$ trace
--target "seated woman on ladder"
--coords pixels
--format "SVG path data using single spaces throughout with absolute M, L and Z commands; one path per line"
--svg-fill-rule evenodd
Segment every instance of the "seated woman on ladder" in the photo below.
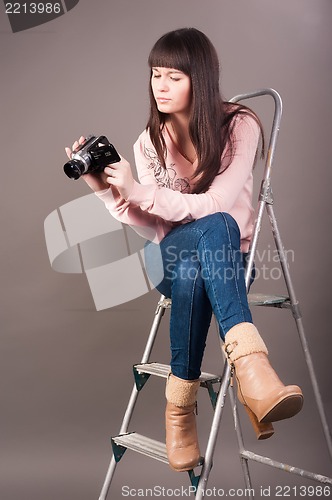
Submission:
M 262 128 L 258 118 L 251 110 L 241 105 L 224 102 L 219 89 L 219 62 L 215 48 L 204 34 L 192 27 L 168 32 L 156 42 L 148 58 L 151 70 L 150 89 L 150 115 L 146 130 L 140 136 L 134 146 L 139 182 L 134 180 L 129 163 L 124 159 L 105 168 L 103 173 L 82 176 L 117 220 L 132 225 L 152 228 L 156 236 L 153 243 L 146 245 L 147 269 L 153 282 L 154 252 L 156 245 L 162 254 L 164 278 L 156 287 L 165 296 L 172 299 L 170 324 L 171 370 L 166 386 L 166 446 L 170 466 L 178 472 L 196 467 L 200 457 L 194 413 L 202 359 L 212 314 L 216 316 L 227 356 L 237 380 L 239 400 L 243 403 L 257 432 L 262 432 L 271 422 L 291 417 L 300 411 L 304 399 L 298 386 L 284 386 L 268 361 L 266 346 L 253 323 L 248 304 L 244 275 L 244 267 L 253 229 L 252 186 L 252 171 Z M 81 138 L 73 144 L 73 150 L 85 139 Z M 71 148 L 66 148 L 67 155 L 71 156 Z

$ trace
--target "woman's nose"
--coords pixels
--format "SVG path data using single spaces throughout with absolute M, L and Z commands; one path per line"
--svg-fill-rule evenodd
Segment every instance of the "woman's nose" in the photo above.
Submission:
M 159 91 L 164 92 L 168 90 L 168 87 L 167 82 L 165 78 L 161 78 L 159 79 L 158 80 L 157 87 Z

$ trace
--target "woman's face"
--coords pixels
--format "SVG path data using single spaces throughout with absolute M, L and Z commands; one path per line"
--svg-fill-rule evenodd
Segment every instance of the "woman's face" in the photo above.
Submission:
M 178 70 L 172 68 L 154 67 L 152 70 L 151 84 L 154 97 L 159 111 L 168 114 L 183 114 L 188 115 L 190 110 L 191 100 L 191 84 L 189 76 Z

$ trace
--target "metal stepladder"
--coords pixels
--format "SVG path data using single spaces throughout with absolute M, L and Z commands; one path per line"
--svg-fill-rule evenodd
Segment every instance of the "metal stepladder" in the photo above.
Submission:
M 329 453 L 332 460 L 332 441 L 304 329 L 298 301 L 296 297 L 289 271 L 286 254 L 282 242 L 273 208 L 273 196 L 271 186 L 271 172 L 282 113 L 282 101 L 280 96 L 274 89 L 263 89 L 254 92 L 235 96 L 230 102 L 237 102 L 266 95 L 271 96 L 274 101 L 274 113 L 264 171 L 259 197 L 253 236 L 246 271 L 246 284 L 248 289 L 264 213 L 267 211 L 287 290 L 289 296 L 256 294 L 248 294 L 249 306 L 263 306 L 290 309 L 294 318 L 307 365 L 324 434 Z M 253 493 L 249 468 L 249 459 L 273 467 L 325 484 L 332 484 L 332 478 L 291 466 L 257 454 L 245 449 L 233 387 L 230 386 L 231 370 L 224 356 L 223 374 L 219 376 L 203 372 L 200 378 L 201 386 L 207 388 L 214 411 L 211 427 L 206 448 L 199 475 L 195 475 L 195 471 L 188 471 L 191 483 L 196 489 L 195 498 L 201 500 L 204 496 L 212 464 L 219 429 L 226 397 L 228 392 L 230 400 L 239 449 L 239 453 L 245 484 L 252 499 Z M 108 469 L 100 495 L 99 500 L 106 500 L 116 467 L 126 450 L 129 449 L 167 464 L 166 446 L 162 443 L 128 430 L 130 422 L 139 393 L 150 375 L 154 375 L 166 378 L 170 370 L 169 366 L 149 362 L 159 326 L 165 311 L 171 307 L 171 300 L 161 295 L 142 358 L 140 363 L 134 366 L 134 375 L 135 381 L 118 436 L 112 438 L 113 456 Z

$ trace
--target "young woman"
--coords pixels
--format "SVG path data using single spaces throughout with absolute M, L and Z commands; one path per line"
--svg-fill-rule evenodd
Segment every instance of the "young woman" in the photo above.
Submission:
M 263 437 L 271 436 L 271 422 L 291 417 L 300 411 L 304 399 L 298 386 L 284 386 L 268 361 L 266 347 L 255 326 L 248 306 L 244 275 L 245 258 L 249 248 L 253 227 L 252 188 L 252 172 L 261 131 L 260 122 L 254 113 L 246 107 L 224 102 L 219 89 L 219 62 L 215 48 L 204 34 L 192 27 L 168 32 L 156 42 L 148 58 L 151 70 L 150 87 L 150 117 L 146 129 L 133 146 L 139 182 L 134 180 L 129 163 L 125 160 L 106 167 L 103 174 L 83 176 L 114 217 L 137 228 L 153 229 L 153 242 L 146 246 L 147 265 L 152 282 L 156 273 L 154 256 L 157 246 L 162 255 L 164 278 L 156 286 L 161 293 L 172 299 L 170 326 L 171 370 L 166 386 L 166 445 L 170 466 L 177 471 L 192 469 L 200 459 L 194 411 L 206 338 L 213 312 L 217 319 L 225 350 L 236 376 L 239 400 L 244 404 L 256 431 Z M 85 140 L 82 136 L 74 145 L 73 150 Z M 69 158 L 73 151 L 66 147 Z

